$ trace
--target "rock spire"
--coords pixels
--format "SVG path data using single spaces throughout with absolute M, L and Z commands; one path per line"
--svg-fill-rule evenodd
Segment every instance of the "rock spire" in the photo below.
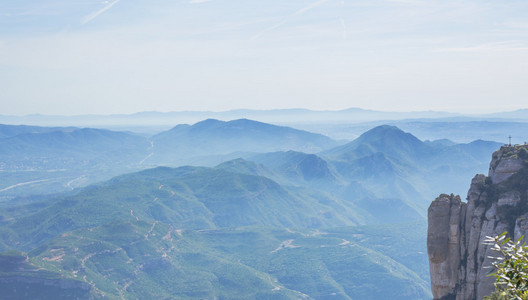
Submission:
M 528 236 L 528 145 L 508 145 L 493 153 L 492 159 L 487 177 L 481 174 L 477 175 L 472 179 L 466 202 L 461 201 L 459 196 L 443 194 L 432 202 L 428 211 L 428 226 L 427 247 L 429 258 L 432 291 L 435 300 L 479 300 L 488 295 L 494 290 L 493 282 L 495 278 L 486 276 L 492 271 L 491 266 L 492 257 L 496 255 L 489 245 L 484 244 L 485 236 L 494 236 L 507 231 L 511 237 L 516 239 L 523 235 Z

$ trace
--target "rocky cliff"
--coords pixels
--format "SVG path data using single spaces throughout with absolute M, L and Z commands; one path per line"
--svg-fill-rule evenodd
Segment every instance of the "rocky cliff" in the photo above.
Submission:
M 443 194 L 431 203 L 428 212 L 428 228 L 427 247 L 429 258 L 432 291 L 435 300 L 479 300 L 488 295 L 494 290 L 494 277 L 487 276 L 491 271 L 491 258 L 497 254 L 491 250 L 491 246 L 484 244 L 485 236 L 494 236 L 507 231 L 511 237 L 517 239 L 523 235 L 528 236 L 528 145 L 517 145 L 515 146 L 504 146 L 493 154 L 488 176 L 480 174 L 475 176 L 472 180 L 466 202 L 461 201 L 459 196 Z

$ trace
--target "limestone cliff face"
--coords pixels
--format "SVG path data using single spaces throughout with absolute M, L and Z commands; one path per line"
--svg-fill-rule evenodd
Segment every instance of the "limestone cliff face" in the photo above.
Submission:
M 443 300 L 479 300 L 488 295 L 494 290 L 494 277 L 486 277 L 493 270 L 490 269 L 492 257 L 497 255 L 489 246 L 484 244 L 485 236 L 494 236 L 507 231 L 511 237 L 516 239 L 523 235 L 528 236 L 528 145 L 504 147 L 493 154 L 488 176 L 477 175 L 473 178 L 467 197 L 467 203 L 462 202 L 459 196 L 442 194 L 435 200 L 431 204 L 428 211 L 428 237 L 427 244 L 430 266 L 431 283 L 434 299 Z

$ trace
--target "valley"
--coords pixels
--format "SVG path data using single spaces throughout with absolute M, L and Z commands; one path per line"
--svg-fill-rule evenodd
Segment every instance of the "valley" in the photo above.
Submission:
M 9 278 L 34 278 L 24 284 L 31 289 L 43 289 L 48 276 L 56 278 L 59 288 L 66 285 L 74 288 L 49 290 L 49 294 L 76 293 L 87 299 L 132 299 L 137 298 L 186 299 L 385 299 L 389 293 L 393 299 L 431 299 L 425 238 L 427 227 L 425 214 L 428 203 L 441 191 L 466 189 L 468 178 L 486 170 L 491 153 L 502 144 L 491 141 L 456 142 L 445 140 L 423 141 L 393 125 L 374 126 L 352 141 L 336 141 L 320 134 L 244 119 L 225 122 L 209 119 L 192 125 L 180 125 L 152 136 L 98 129 L 0 126 L 1 179 L 0 202 L 0 260 L 19 265 L 21 260 L 32 268 L 17 267 L 15 272 L 0 264 L 0 284 L 11 282 Z M 13 288 L 13 297 L 23 297 Z M 30 268 L 46 271 L 44 276 Z
M 483 240 L 507 228 L 516 237 L 528 234 L 528 168 L 519 168 L 528 164 L 528 38 L 528 1 L 321 0 L 265 1 L 171 0 L 144 1 L 126 0 L 1 0 L 0 9 L 0 299 L 19 300 L 283 300 L 479 300 L 492 293 L 491 278 L 486 276 L 493 251 Z M 496 292 L 492 300 L 511 297 Z M 528 295 L 528 279 L 520 291 Z M 506 258 L 504 272 L 512 276 Z

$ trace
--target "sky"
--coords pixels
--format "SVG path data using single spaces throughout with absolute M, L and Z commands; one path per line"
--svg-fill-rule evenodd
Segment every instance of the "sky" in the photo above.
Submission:
M 528 107 L 528 1 L 448 0 L 271 0 L 261 1 L 239 0 L 1 0 L 0 5 L 0 115 L 46 114 L 63 115 L 130 113 L 145 111 L 173 111 L 196 110 L 221 111 L 240 108 L 259 109 L 304 108 L 316 110 L 338 110 L 352 107 L 388 111 L 409 111 L 432 110 L 473 113 L 515 110 Z

